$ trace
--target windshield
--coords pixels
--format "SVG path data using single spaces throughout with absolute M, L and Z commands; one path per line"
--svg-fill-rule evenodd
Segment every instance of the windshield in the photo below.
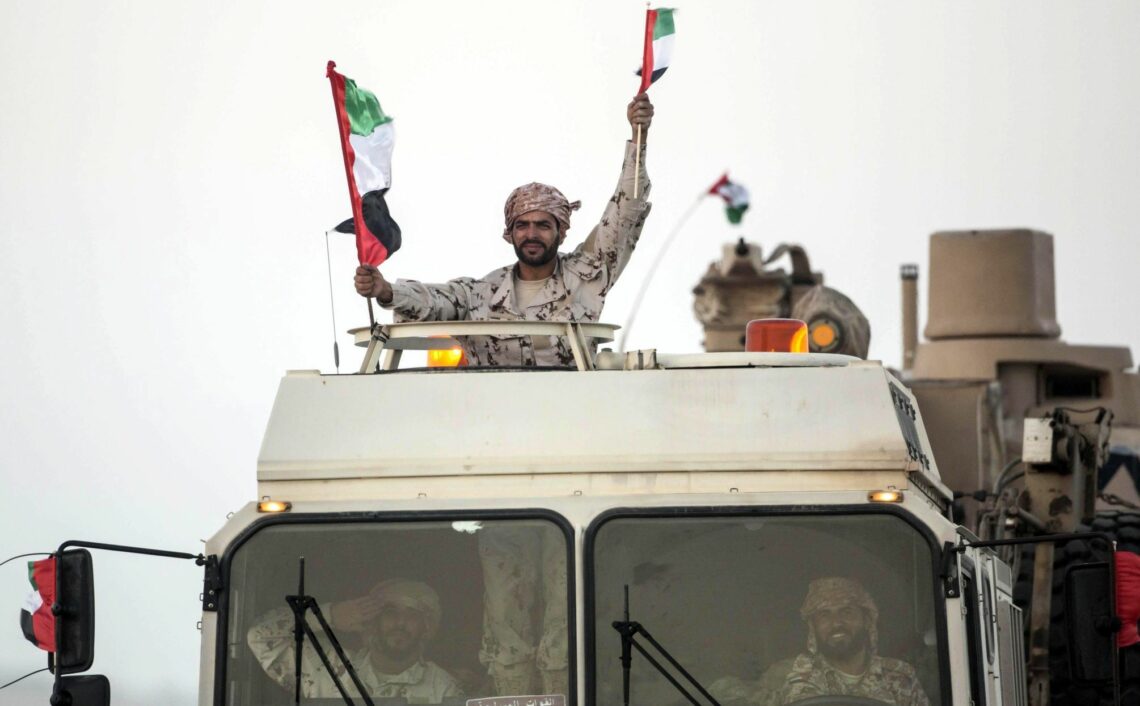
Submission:
M 817 515 L 618 517 L 601 524 L 592 541 L 595 609 L 593 630 L 594 704 L 622 704 L 621 637 L 611 623 L 624 620 L 624 590 L 628 585 L 630 620 L 638 623 L 722 704 L 778 706 L 820 696 L 862 697 L 900 706 L 939 706 L 941 690 L 935 610 L 936 580 L 930 545 L 916 529 L 894 514 Z M 688 702 L 637 650 L 632 651 L 629 703 L 669 705 Z M 663 664 L 643 635 L 634 638 Z
M 553 521 L 535 519 L 390 522 L 371 519 L 365 522 L 285 522 L 263 527 L 242 544 L 231 557 L 227 589 L 224 704 L 294 704 L 295 684 L 294 612 L 285 597 L 298 594 L 299 558 L 304 556 L 304 593 L 313 598 L 374 703 L 459 704 L 471 699 L 530 695 L 546 706 L 569 704 L 567 537 Z M 332 675 L 306 635 L 302 651 L 301 688 L 305 703 L 344 704 Z M 351 697 L 360 704 L 359 692 L 315 615 L 306 618 Z

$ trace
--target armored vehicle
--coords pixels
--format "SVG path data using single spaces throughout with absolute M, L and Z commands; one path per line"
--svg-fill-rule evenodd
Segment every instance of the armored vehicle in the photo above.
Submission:
M 282 379 L 257 464 L 259 499 L 238 512 L 206 543 L 199 702 L 205 706 L 311 703 L 450 703 L 483 706 L 722 703 L 776 705 L 1022 706 L 1027 703 L 1022 612 L 1014 603 L 1015 573 L 997 549 L 954 521 L 952 502 L 914 394 L 882 364 L 840 354 L 806 353 L 807 326 L 784 320 L 751 323 L 742 352 L 673 355 L 658 351 L 594 352 L 615 329 L 604 324 L 487 322 L 379 325 L 357 333 L 366 355 L 358 375 L 291 372 Z M 1112 619 L 1112 553 L 1089 537 L 1087 559 L 1062 589 L 1061 599 L 1088 603 L 1070 625 L 1079 680 L 1113 689 L 1113 635 L 1094 629 Z M 566 336 L 576 356 L 572 369 L 442 367 L 400 368 L 405 350 L 447 348 L 464 335 Z M 75 628 L 76 600 L 61 583 L 61 654 L 74 651 L 85 635 Z M 1058 419 L 1055 431 L 1080 437 L 1078 463 L 1094 462 L 1101 449 L 1079 428 Z M 55 694 L 76 704 L 106 702 L 78 697 L 85 676 L 59 676 Z M 1068 462 L 1061 456 L 1046 448 L 1047 463 Z
M 902 369 L 898 376 L 923 410 L 926 428 L 945 483 L 955 493 L 955 518 L 985 540 L 1034 537 L 1096 530 L 1132 553 L 1140 551 L 1140 501 L 1135 484 L 1140 475 L 1140 380 L 1127 347 L 1071 345 L 1062 341 L 1055 311 L 1053 236 L 1040 230 L 1018 229 L 939 232 L 930 237 L 929 304 L 923 343 L 918 336 L 918 266 L 901 267 L 903 327 Z M 813 298 L 822 306 L 808 307 L 810 291 L 822 291 L 823 273 L 811 272 L 805 251 L 797 246 L 779 246 L 770 258 L 760 258 L 759 247 L 742 242 L 727 248 L 694 290 L 694 311 L 705 328 L 705 347 L 711 351 L 739 349 L 739 340 L 721 334 L 754 314 L 802 316 L 810 324 L 810 349 L 823 351 L 853 344 L 851 333 L 866 330 L 866 318 L 839 292 Z M 1034 541 L 1008 546 L 1000 552 L 1014 570 L 1016 603 L 1029 613 L 1027 644 L 1034 704 L 1093 702 L 1106 695 L 1089 688 L 1077 694 L 1068 658 L 1070 635 L 1064 623 L 1067 609 L 1059 596 L 1072 564 L 1087 560 L 1087 545 L 1076 540 L 1042 548 Z M 1063 441 L 1096 453 L 1081 460 L 1073 449 L 1065 453 L 1075 467 L 1049 466 L 1050 444 Z M 1121 674 L 1133 690 L 1140 666 L 1126 650 Z M 793 254 L 790 273 L 769 265 L 785 252 Z

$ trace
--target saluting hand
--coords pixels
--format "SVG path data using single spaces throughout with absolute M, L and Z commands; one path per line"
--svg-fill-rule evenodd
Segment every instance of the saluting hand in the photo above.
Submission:
M 642 130 L 642 140 L 644 144 L 654 113 L 654 108 L 646 93 L 640 93 L 634 97 L 627 107 L 627 117 L 632 129 L 632 139 L 636 141 L 637 137 L 637 126 L 641 124 Z
M 379 614 L 381 606 L 373 596 L 366 596 L 361 598 L 335 603 L 330 608 L 330 621 L 333 628 L 342 632 L 361 632 L 367 629 L 374 618 Z
M 366 298 L 375 297 L 383 304 L 391 302 L 393 295 L 391 286 L 375 266 L 367 265 L 361 265 L 356 270 L 354 282 L 357 293 Z

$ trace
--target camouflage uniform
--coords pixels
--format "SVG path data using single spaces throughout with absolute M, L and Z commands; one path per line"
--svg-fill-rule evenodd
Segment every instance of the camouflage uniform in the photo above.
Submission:
M 878 610 L 872 598 L 858 582 L 850 578 L 831 577 L 812 580 L 800 614 L 808 625 L 808 653 L 797 656 L 787 674 L 782 688 L 772 693 L 769 703 L 776 706 L 815 696 L 832 695 L 848 695 L 872 698 L 898 706 L 929 706 L 929 700 L 919 684 L 914 668 L 899 660 L 881 657 L 876 654 L 878 641 L 877 628 Z M 868 663 L 863 675 L 849 675 L 833 667 L 818 650 L 818 641 L 811 618 L 822 608 L 839 608 L 853 605 L 863 611 L 868 634 Z
M 399 674 L 385 674 L 375 669 L 370 654 L 371 648 L 367 646 L 356 650 L 346 650 L 347 656 L 370 696 L 404 698 L 409 704 L 438 704 L 447 698 L 461 698 L 463 694 L 454 678 L 435 663 L 420 659 Z M 295 685 L 294 656 L 294 616 L 290 608 L 272 610 L 248 630 L 247 642 L 253 654 L 269 677 L 292 693 Z M 441 616 L 438 597 L 431 588 L 419 582 L 396 579 L 380 583 L 369 592 L 383 604 L 389 603 L 414 608 L 424 615 L 426 639 L 430 639 L 438 628 Z M 312 646 L 311 640 L 304 643 L 301 682 L 303 696 L 313 698 L 339 697 L 340 693 Z M 338 677 L 351 697 L 360 697 L 359 693 L 326 637 L 314 626 L 315 630 Z M 320 607 L 324 615 L 331 616 L 331 604 Z
M 494 680 L 496 694 L 514 695 L 566 693 L 568 686 L 567 580 L 566 543 L 561 533 L 552 528 L 498 526 L 485 528 L 479 535 L 479 549 L 484 575 L 484 632 L 479 657 Z M 541 625 L 536 625 L 536 616 L 541 616 Z
M 444 698 L 459 697 L 463 694 L 453 677 L 435 663 L 422 659 L 401 673 L 394 675 L 383 674 L 375 669 L 370 658 L 370 649 L 366 647 L 355 650 L 346 650 L 348 658 L 371 696 L 386 697 L 401 697 L 414 704 L 439 704 Z M 294 616 L 289 608 L 271 611 L 247 632 L 247 644 L 268 676 L 291 693 L 295 685 L 294 670 Z M 307 639 L 303 648 L 302 693 L 307 698 L 339 697 L 339 691 Z M 350 696 L 359 697 L 354 684 L 327 641 L 323 641 L 327 655 Z M 330 606 L 323 606 L 322 611 L 328 616 Z M 324 638 L 318 629 L 317 635 Z
M 558 253 L 554 274 L 524 312 L 517 310 L 514 289 L 514 265 L 498 269 L 479 279 L 462 277 L 442 284 L 427 284 L 412 280 L 399 280 L 392 285 L 393 299 L 383 307 L 394 310 L 398 321 L 487 320 L 577 321 L 598 322 L 605 298 L 628 262 L 651 207 L 646 200 L 651 188 L 645 169 L 645 149 L 642 145 L 639 196 L 633 199 L 635 148 L 634 143 L 627 143 L 622 171 L 619 183 L 600 220 L 585 241 L 568 254 Z M 564 337 L 472 336 L 463 341 L 469 365 L 573 366 L 572 348 Z
M 857 581 L 848 578 L 833 577 L 812 580 L 800 614 L 808 626 L 808 651 L 794 658 L 777 662 L 767 669 L 759 681 L 745 681 L 735 677 L 723 677 L 712 684 L 711 691 L 721 703 L 746 703 L 764 706 L 784 706 L 810 697 L 836 695 L 867 697 L 898 706 L 929 706 L 929 701 L 919 682 L 914 668 L 904 661 L 877 656 L 877 607 L 871 597 Z M 849 675 L 836 668 L 819 652 L 812 617 L 819 609 L 842 607 L 854 606 L 863 611 L 868 638 L 866 647 L 868 658 L 867 666 L 862 675 Z
M 800 654 L 794 661 L 783 688 L 772 701 L 773 704 L 788 704 L 814 696 L 847 695 L 871 698 L 898 706 L 929 706 L 929 702 L 918 681 L 914 668 L 901 660 L 872 656 L 864 675 L 856 678 L 844 674 L 830 665 L 825 658 L 818 654 Z

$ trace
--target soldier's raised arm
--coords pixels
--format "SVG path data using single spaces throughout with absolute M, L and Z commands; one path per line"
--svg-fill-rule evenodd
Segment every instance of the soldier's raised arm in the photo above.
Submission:
M 613 285 L 631 256 L 651 207 L 647 200 L 652 187 L 646 169 L 645 158 L 647 137 L 654 114 L 654 107 L 646 94 L 642 93 L 634 97 L 628 105 L 626 116 L 631 128 L 631 139 L 626 145 L 623 165 L 619 182 L 598 224 L 576 251 L 600 256 L 606 268 L 605 292 Z M 639 125 L 641 129 L 640 155 L 636 142 Z M 635 180 L 638 186 L 637 197 L 633 197 Z

